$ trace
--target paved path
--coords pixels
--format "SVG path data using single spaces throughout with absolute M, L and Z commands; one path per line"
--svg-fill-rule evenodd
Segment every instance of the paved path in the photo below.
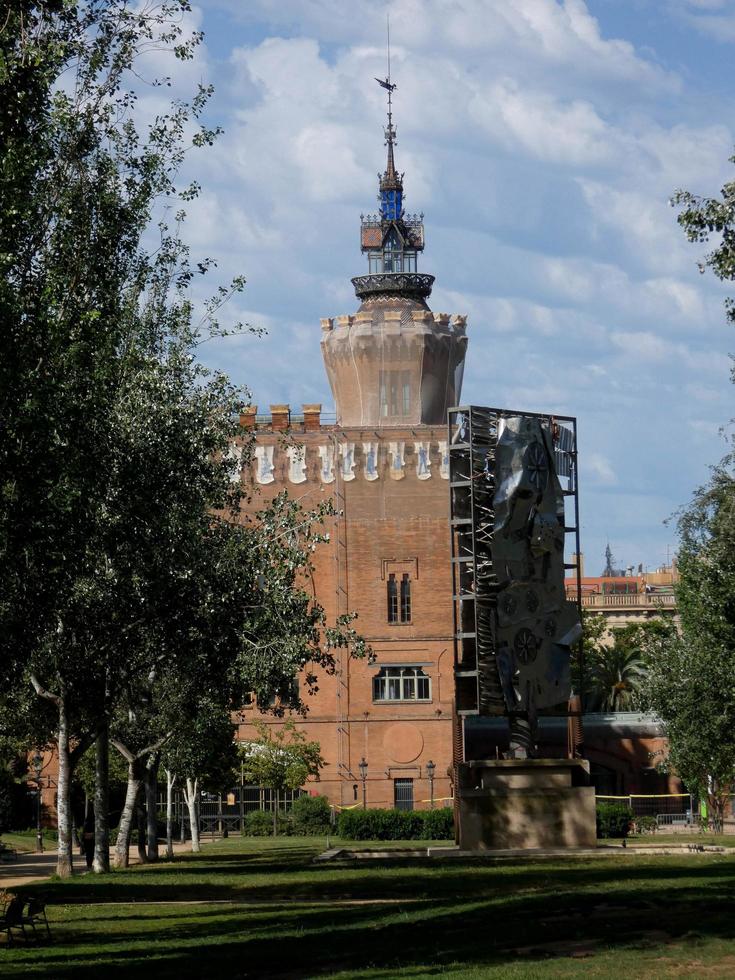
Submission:
M 0 891 L 29 883 L 33 881 L 45 880 L 55 872 L 57 856 L 56 848 L 46 850 L 42 853 L 18 851 L 18 859 L 11 862 L 0 862 Z M 87 871 L 84 857 L 75 848 L 74 857 L 74 874 L 81 874 Z M 174 853 L 180 853 L 190 851 L 190 843 L 184 844 L 174 843 Z M 130 852 L 130 864 L 138 864 L 137 847 Z M 161 850 L 162 859 L 165 854 L 165 842 Z M 114 848 L 111 852 L 111 860 L 114 860 Z

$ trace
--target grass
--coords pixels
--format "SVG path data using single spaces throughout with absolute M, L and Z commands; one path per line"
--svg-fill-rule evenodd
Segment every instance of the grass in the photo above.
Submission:
M 19 852 L 35 852 L 37 844 L 36 830 L 32 831 L 25 831 L 3 832 L 0 836 L 2 843 L 13 848 Z M 57 841 L 44 831 L 44 846 L 52 849 L 57 846 Z
M 492 977 L 529 980 L 563 977 L 729 977 L 735 973 L 735 863 L 731 854 L 664 856 L 609 853 L 589 858 L 531 859 L 515 862 L 409 859 L 312 863 L 327 841 L 302 838 L 231 839 L 206 845 L 201 854 L 101 876 L 87 876 L 26 886 L 22 891 L 44 893 L 49 901 L 54 944 L 0 949 L 0 976 L 13 977 L 115 979 L 147 975 L 178 980 L 215 976 L 234 980 L 257 977 L 425 978 L 443 975 L 454 978 Z

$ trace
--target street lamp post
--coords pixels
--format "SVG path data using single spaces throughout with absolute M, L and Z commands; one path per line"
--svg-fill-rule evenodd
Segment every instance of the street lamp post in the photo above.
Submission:
M 429 760 L 426 765 L 426 769 L 430 785 L 430 809 L 434 810 L 434 776 L 436 767 L 432 760 Z
M 362 803 L 363 809 L 366 809 L 366 783 L 368 764 L 365 758 L 363 757 L 358 765 L 362 782 Z
M 39 752 L 36 752 L 32 760 L 35 773 L 37 796 L 36 831 L 37 835 L 37 849 L 40 853 L 44 851 L 41 823 L 41 791 L 42 787 L 41 776 L 43 765 L 43 758 Z

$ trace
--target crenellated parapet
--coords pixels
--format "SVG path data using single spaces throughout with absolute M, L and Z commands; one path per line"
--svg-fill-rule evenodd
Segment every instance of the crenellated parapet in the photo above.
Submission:
M 258 431 L 251 461 L 249 475 L 255 483 L 262 485 L 277 484 L 280 488 L 310 482 L 327 487 L 333 484 L 361 481 L 371 484 L 387 481 L 415 480 L 421 482 L 450 479 L 447 441 L 437 437 L 438 432 L 427 427 L 423 432 L 399 432 L 395 437 L 360 430 L 351 432 L 331 429 L 309 434 L 308 441 L 300 442 L 298 433 L 288 437 L 294 441 L 286 441 L 272 430 Z
M 445 422 L 447 410 L 460 396 L 463 368 L 467 343 L 466 316 L 435 313 L 406 301 L 399 303 L 386 300 L 385 304 L 373 303 L 354 314 L 322 319 L 322 353 L 337 408 L 337 424 L 343 426 L 372 426 L 439 425 Z

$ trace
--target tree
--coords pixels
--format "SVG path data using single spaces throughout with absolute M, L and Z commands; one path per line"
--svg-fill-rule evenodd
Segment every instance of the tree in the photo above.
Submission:
M 607 632 L 607 624 L 604 616 L 592 613 L 587 608 L 583 608 L 581 618 L 582 636 L 579 642 L 572 648 L 571 667 L 571 674 L 573 687 L 580 696 L 583 710 L 589 710 L 589 705 L 591 694 L 591 671 L 600 650 L 603 638 Z
M 649 674 L 646 692 L 647 704 L 663 718 L 669 742 L 669 761 L 689 788 L 708 798 L 716 829 L 721 829 L 725 802 L 734 785 L 735 773 L 735 455 L 731 452 L 712 470 L 709 482 L 695 492 L 692 502 L 679 513 L 677 527 L 680 543 L 678 558 L 680 580 L 676 590 L 682 638 L 662 638 L 648 647 Z M 716 246 L 699 265 L 701 273 L 709 267 L 720 280 L 735 281 L 735 181 L 724 185 L 720 199 L 700 197 L 687 191 L 677 191 L 671 203 L 682 207 L 677 219 L 691 242 L 707 242 L 713 234 L 719 239 Z M 726 300 L 726 316 L 735 324 L 735 302 Z
M 691 504 L 680 513 L 678 521 L 680 581 L 676 590 L 682 630 L 681 639 L 661 639 L 649 648 L 650 675 L 647 690 L 648 705 L 662 717 L 669 739 L 669 761 L 689 788 L 708 798 L 715 825 L 721 829 L 725 803 L 735 781 L 735 478 L 730 457 L 714 468 L 709 483 L 697 491 Z
M 612 643 L 599 643 L 594 651 L 590 668 L 590 700 L 597 710 L 613 712 L 636 710 L 641 706 L 641 690 L 645 685 L 648 669 L 647 651 L 654 642 L 672 640 L 678 635 L 673 623 L 658 619 L 652 619 L 639 623 L 634 623 L 612 630 Z
M 197 185 L 176 186 L 186 147 L 210 144 L 216 134 L 199 122 L 211 91 L 201 88 L 189 104 L 177 102 L 140 136 L 133 119 L 135 60 L 147 47 L 168 47 L 180 58 L 189 58 L 200 36 L 182 37 L 178 22 L 186 0 L 170 0 L 140 9 L 121 0 L 84 0 L 77 4 L 16 0 L 0 26 L 3 59 L 0 68 L 0 315 L 7 357 L 0 358 L 0 617 L 2 707 L 35 745 L 55 741 L 59 759 L 59 875 L 72 873 L 72 822 L 69 789 L 74 769 L 91 743 L 97 747 L 95 871 L 108 866 L 107 777 L 109 724 L 118 711 L 129 721 L 142 718 L 149 694 L 165 674 L 193 676 L 203 645 L 209 645 L 229 689 L 270 693 L 312 662 L 331 666 L 333 645 L 364 649 L 345 618 L 327 628 L 323 611 L 296 583 L 320 537 L 295 505 L 279 500 L 258 525 L 238 528 L 240 489 L 237 458 L 248 459 L 248 444 L 236 421 L 245 396 L 222 375 L 206 373 L 195 357 L 199 342 L 218 333 L 217 310 L 242 280 L 218 289 L 197 323 L 189 290 L 195 276 L 208 272 L 209 259 L 192 265 L 179 233 L 185 214 L 177 212 L 174 232 L 160 220 L 158 246 L 149 252 L 141 244 L 160 202 L 185 201 L 197 193 Z M 149 742 L 139 731 L 133 756 L 147 748 L 146 770 L 166 733 Z
M 174 182 L 183 157 L 187 127 L 194 124 L 193 144 L 211 142 L 212 132 L 196 124 L 210 93 L 202 88 L 190 105 L 179 103 L 155 121 L 141 140 L 131 118 L 135 97 L 127 86 L 136 57 L 149 45 L 169 46 L 181 58 L 189 57 L 198 37 L 183 40 L 175 21 L 188 4 L 173 0 L 140 11 L 123 2 L 44 3 L 16 0 L 2 16 L 0 85 L 0 322 L 4 331 L 0 378 L 0 634 L 4 645 L 1 690 L 9 704 L 29 722 L 35 742 L 42 744 L 54 734 L 59 760 L 59 875 L 71 873 L 72 837 L 69 785 L 77 763 L 93 740 L 100 746 L 97 817 L 105 819 L 106 720 L 120 688 L 121 666 L 134 671 L 133 655 L 146 649 L 140 638 L 162 612 L 151 582 L 161 583 L 161 555 L 150 543 L 168 544 L 171 534 L 152 534 L 173 523 L 186 492 L 201 521 L 211 507 L 225 505 L 228 481 L 222 460 L 236 428 L 232 421 L 243 397 L 219 377 L 207 384 L 190 356 L 197 339 L 185 290 L 193 276 L 185 247 L 162 224 L 160 247 L 149 256 L 139 245 L 159 197 L 190 197 L 195 188 L 177 190 Z M 156 523 L 145 510 L 179 484 L 181 489 Z M 24 691 L 29 682 L 46 708 L 32 708 Z M 145 414 L 164 403 L 168 412 Z
M 240 750 L 244 778 L 249 782 L 272 790 L 275 795 L 275 804 L 273 808 L 273 835 L 277 834 L 278 795 L 286 790 L 294 790 L 303 786 L 309 776 L 317 776 L 324 763 L 318 742 L 307 740 L 305 734 L 296 728 L 294 722 L 289 719 L 277 728 L 260 721 L 253 722 L 260 739 L 241 743 Z
M 646 675 L 646 666 L 639 653 L 614 644 L 602 647 L 591 668 L 590 677 L 592 692 L 592 700 L 597 710 L 608 712 L 628 711 L 636 707 L 636 695 L 640 685 Z
M 167 741 L 163 751 L 162 759 L 170 784 L 174 776 L 180 777 L 184 799 L 188 810 L 193 853 L 200 851 L 198 802 L 203 787 L 220 790 L 230 787 L 234 779 L 234 771 L 237 761 L 237 752 L 234 741 L 234 727 L 227 711 L 222 710 L 221 706 L 202 697 L 195 706 L 195 713 L 183 730 Z M 167 813 L 167 831 L 170 824 L 170 818 Z

